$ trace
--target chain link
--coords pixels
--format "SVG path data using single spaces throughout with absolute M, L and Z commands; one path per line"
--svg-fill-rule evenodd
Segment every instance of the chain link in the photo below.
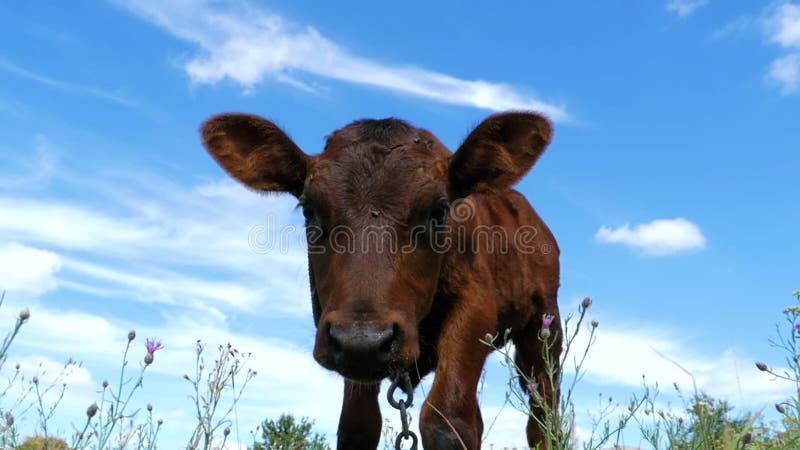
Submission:
M 395 450 L 402 450 L 402 441 L 410 438 L 412 440 L 410 450 L 417 450 L 418 446 L 418 439 L 415 433 L 409 429 L 409 425 L 407 409 L 413 405 L 413 388 L 408 372 L 404 372 L 394 377 L 387 393 L 387 399 L 389 404 L 400 411 L 402 429 L 396 438 L 395 445 Z M 402 389 L 406 395 L 405 399 L 396 400 L 394 396 L 398 386 Z

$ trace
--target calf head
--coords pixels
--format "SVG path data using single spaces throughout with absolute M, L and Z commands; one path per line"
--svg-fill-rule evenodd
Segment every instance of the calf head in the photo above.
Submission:
M 441 274 L 442 261 L 448 249 L 439 246 L 441 234 L 449 233 L 449 204 L 471 194 L 489 194 L 509 188 L 529 170 L 552 139 L 550 122 L 538 114 L 514 112 L 492 115 L 474 129 L 454 154 L 429 132 L 396 119 L 360 120 L 330 134 L 323 152 L 313 156 L 304 153 L 278 126 L 258 116 L 239 114 L 221 114 L 210 119 L 202 126 L 202 136 L 209 153 L 230 175 L 256 191 L 289 192 L 297 198 L 306 220 L 312 294 L 317 332 L 314 357 L 323 366 L 353 380 L 371 382 L 411 365 L 419 355 L 418 324 L 429 313 Z

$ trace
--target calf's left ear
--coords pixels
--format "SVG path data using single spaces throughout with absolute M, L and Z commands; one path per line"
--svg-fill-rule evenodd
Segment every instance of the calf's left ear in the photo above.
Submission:
M 494 193 L 510 188 L 528 172 L 549 144 L 553 134 L 551 122 L 541 114 L 522 112 L 509 112 L 494 115 L 486 119 L 473 130 L 452 157 L 448 167 L 448 174 L 451 193 L 457 197 L 464 197 L 473 193 Z

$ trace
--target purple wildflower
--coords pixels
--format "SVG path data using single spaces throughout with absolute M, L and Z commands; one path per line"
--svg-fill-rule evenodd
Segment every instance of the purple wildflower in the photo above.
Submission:
M 799 322 L 795 324 L 795 330 L 799 332 L 800 332 L 800 322 Z
M 155 339 L 147 339 L 145 344 L 146 348 L 148 354 L 153 354 L 157 351 L 163 349 L 164 347 L 161 342 Z
M 554 315 L 550 314 L 544 314 L 542 317 L 542 328 L 549 329 L 555 317 Z

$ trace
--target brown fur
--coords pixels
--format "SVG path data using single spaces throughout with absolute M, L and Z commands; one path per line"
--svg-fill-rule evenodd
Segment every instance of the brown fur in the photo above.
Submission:
M 479 342 L 487 333 L 503 335 L 507 328 L 517 349 L 516 362 L 527 375 L 539 380 L 540 394 L 555 403 L 559 393 L 548 384 L 539 334 L 543 314 L 555 314 L 552 331 L 559 339 L 552 356 L 557 360 L 560 347 L 560 320 L 558 316 L 559 252 L 554 236 L 522 195 L 510 189 L 533 165 L 552 139 L 552 124 L 540 114 L 512 112 L 494 115 L 478 125 L 454 154 L 449 151 L 429 132 L 395 119 L 357 121 L 330 135 L 323 153 L 308 157 L 275 125 L 254 115 L 226 114 L 209 119 L 202 127 L 204 144 L 220 165 L 234 177 L 255 190 L 289 192 L 298 197 L 307 217 L 311 290 L 317 336 L 313 355 L 321 365 L 345 376 L 345 390 L 338 435 L 339 449 L 376 449 L 380 438 L 381 418 L 377 399 L 380 380 L 399 371 L 409 371 L 415 386 L 428 372 L 437 371 L 433 386 L 423 406 L 420 423 L 423 447 L 431 449 L 479 449 L 483 426 L 475 392 L 489 348 Z M 541 442 L 542 432 L 530 418 L 527 430 L 529 444 L 534 448 Z M 453 244 L 447 248 L 436 245 L 434 236 L 450 238 Z M 374 231 L 380 234 L 375 247 L 364 246 Z M 355 242 L 354 248 L 339 244 L 341 235 Z M 529 238 L 519 241 L 515 238 L 527 230 Z

